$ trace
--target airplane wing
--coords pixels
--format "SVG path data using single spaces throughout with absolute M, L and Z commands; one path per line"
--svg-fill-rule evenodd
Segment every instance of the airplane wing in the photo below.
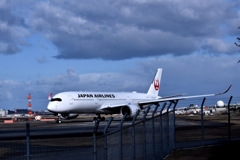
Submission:
M 103 105 L 99 108 L 100 110 L 114 108 L 125 106 L 128 106 L 130 104 L 126 103 L 115 103 L 117 104 L 112 103 L 114 104 L 110 103 L 109 104 L 105 104 Z M 164 98 L 164 99 L 169 98 L 180 96 L 184 95 L 182 94 L 178 94 L 176 95 L 168 96 L 166 97 L 161 97 L 162 100 Z M 150 101 L 148 102 L 155 103 L 157 102 L 153 101 L 155 102 Z
M 100 107 L 100 109 L 104 109 L 115 108 L 119 107 L 126 106 L 129 104 L 127 103 L 120 103 L 122 104 L 117 103 L 115 104 L 105 104 Z M 178 95 L 174 95 L 163 97 L 160 98 L 162 99 L 171 98 L 181 96 L 183 96 L 183 94 L 176 94 Z M 148 101 L 151 102 L 153 101 Z M 156 103 L 155 101 L 154 103 Z
M 141 101 L 137 103 L 141 106 L 151 104 L 162 102 L 177 100 L 181 100 L 191 98 L 196 98 L 203 97 L 214 96 L 221 95 L 227 93 L 230 89 L 232 85 L 230 85 L 226 91 L 220 93 L 212 94 L 199 95 L 189 96 L 177 96 L 171 97 L 173 96 L 167 97 L 163 97 L 153 100 L 145 101 Z
M 161 98 L 161 99 L 165 98 L 169 98 L 182 96 L 185 94 L 176 94 L 178 95 L 174 95 L 168 96 L 158 98 L 160 99 Z
M 119 107 L 126 106 L 129 104 L 127 103 L 120 103 L 116 104 L 105 104 L 100 107 L 100 110 L 106 109 L 115 108 Z
M 144 105 L 148 105 L 155 104 L 161 102 L 171 101 L 176 100 L 181 100 L 191 98 L 197 98 L 201 97 L 214 96 L 221 95 L 227 93 L 230 89 L 232 85 L 230 85 L 226 91 L 220 93 L 212 94 L 199 95 L 189 96 L 182 96 L 185 94 L 180 94 L 169 96 L 164 97 L 160 97 L 157 99 L 150 100 L 146 101 L 141 101 L 137 103 L 142 107 Z M 99 108 L 100 110 L 107 109 L 115 108 L 124 106 L 128 106 L 130 104 L 126 103 L 117 103 L 115 104 L 105 104 L 103 105 Z

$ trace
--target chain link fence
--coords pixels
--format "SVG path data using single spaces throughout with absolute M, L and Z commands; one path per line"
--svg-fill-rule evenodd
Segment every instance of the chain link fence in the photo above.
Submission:
M 132 159 L 161 159 L 167 155 L 173 150 L 175 146 L 174 131 L 174 110 L 169 111 L 172 104 L 176 106 L 177 102 L 171 103 L 166 107 L 166 102 L 161 108 L 160 112 L 156 112 L 159 106 L 156 106 L 154 110 L 150 114 L 149 112 L 150 108 L 148 108 L 143 116 L 139 116 L 139 121 L 135 122 L 138 116 L 139 112 L 134 117 L 131 125 L 122 128 L 121 125 L 125 118 L 125 115 L 121 122 L 117 131 L 111 132 L 105 132 L 103 136 L 96 137 L 96 143 L 95 143 L 97 155 L 93 159 L 106 159 L 104 160 L 115 159 L 125 160 Z M 164 108 L 166 108 L 167 112 L 163 113 Z M 112 120 L 110 118 L 108 124 L 110 124 Z M 107 129 L 107 125 L 105 129 Z
M 35 130 L 29 128 L 30 123 L 26 122 L 26 130 L 21 129 L 15 130 L 15 134 L 24 135 L 20 138 L 13 137 L 0 139 L 0 159 L 13 160 L 18 159 L 30 159 L 34 160 L 41 159 L 49 160 L 54 159 L 72 160 L 77 159 L 85 159 L 104 160 L 117 159 L 121 160 L 136 159 L 162 159 L 176 149 L 200 146 L 219 144 L 228 141 L 240 139 L 240 116 L 239 111 L 236 106 L 229 104 L 235 104 L 240 101 L 239 97 L 221 99 L 225 102 L 226 112 L 221 114 L 214 112 L 214 108 L 207 104 L 215 104 L 217 99 L 197 99 L 194 102 L 201 110 L 197 113 L 186 112 L 180 115 L 176 115 L 175 111 L 176 105 L 179 108 L 187 106 L 193 102 L 189 101 L 182 103 L 175 101 L 161 104 L 147 108 L 142 112 L 138 112 L 132 120 L 128 121 L 128 125 L 124 125 L 126 122 L 126 115 L 123 116 L 120 121 L 115 121 L 115 125 L 118 123 L 116 128 L 111 128 L 114 119 L 112 116 L 105 122 L 96 121 L 93 130 L 92 136 L 83 136 L 75 134 L 72 136 L 62 136 L 50 137 L 44 135 L 51 131 L 50 129 L 45 132 L 41 132 L 42 135 L 35 136 Z M 203 111 L 203 107 L 209 107 L 212 112 L 207 115 Z M 99 128 L 100 123 L 104 127 L 100 132 Z
M 197 107 L 202 109 L 198 113 L 190 112 L 189 110 L 183 114 L 175 115 L 175 135 L 176 139 L 175 144 L 175 149 L 179 149 L 183 148 L 204 146 L 221 144 L 236 140 L 240 140 L 240 97 L 223 97 L 219 98 L 215 97 L 216 98 L 201 99 L 201 98 L 193 100 L 184 101 L 180 104 L 177 105 L 180 107 L 187 107 L 191 104 L 199 105 Z M 220 100 L 224 102 L 224 107 L 219 107 L 215 104 Z M 209 112 L 203 112 L 207 110 Z

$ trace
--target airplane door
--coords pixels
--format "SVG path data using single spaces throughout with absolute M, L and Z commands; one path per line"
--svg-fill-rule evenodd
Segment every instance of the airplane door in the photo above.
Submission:
M 73 99 L 71 95 L 68 96 L 69 100 L 69 104 L 72 105 L 73 103 Z

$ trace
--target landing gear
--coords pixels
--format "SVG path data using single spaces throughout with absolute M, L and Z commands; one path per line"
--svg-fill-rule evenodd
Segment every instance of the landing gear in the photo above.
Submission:
M 98 119 L 101 121 L 105 121 L 105 117 L 101 117 L 98 113 L 97 117 L 95 117 L 94 116 L 93 121 L 96 121 Z
M 101 121 L 105 121 L 105 117 L 101 117 Z
M 56 123 L 60 123 L 58 124 L 62 123 L 61 119 L 57 119 L 56 122 Z
M 60 123 L 58 124 L 62 123 L 62 121 L 61 114 L 58 114 L 58 118 L 56 119 L 56 123 Z

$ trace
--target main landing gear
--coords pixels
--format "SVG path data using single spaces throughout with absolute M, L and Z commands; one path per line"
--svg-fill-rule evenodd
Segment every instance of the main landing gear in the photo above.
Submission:
M 105 117 L 101 117 L 98 113 L 97 117 L 95 117 L 94 116 L 93 121 L 96 121 L 98 119 L 101 121 L 105 121 Z

